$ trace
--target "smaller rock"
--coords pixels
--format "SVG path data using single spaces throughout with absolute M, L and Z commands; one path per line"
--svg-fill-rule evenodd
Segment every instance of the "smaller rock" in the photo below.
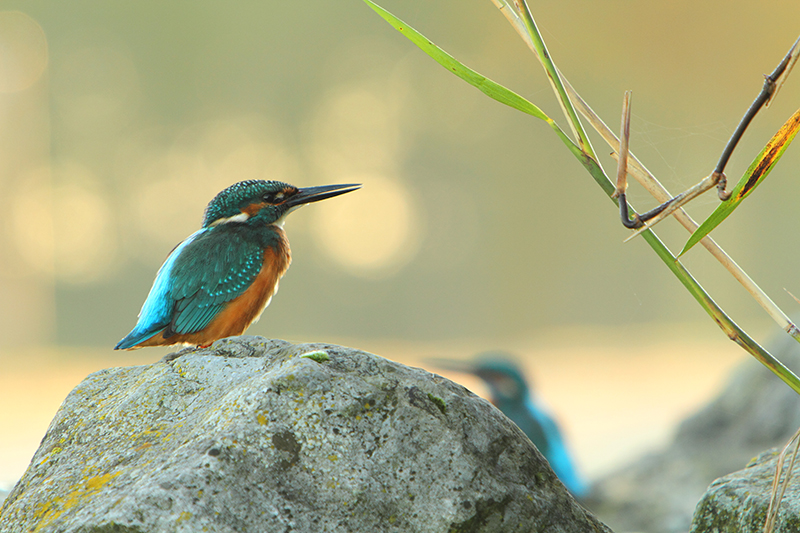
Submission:
M 771 494 L 778 456 L 780 450 L 776 448 L 763 453 L 751 461 L 746 468 L 720 478 L 713 482 L 701 500 L 696 509 L 690 533 L 759 533 L 763 531 Z M 800 483 L 798 483 L 796 469 L 783 497 L 773 533 L 795 533 L 800 531 Z M 784 463 L 784 473 L 788 465 Z
M 651 533 L 684 533 L 690 528 L 694 509 L 709 485 L 716 479 L 740 469 L 762 451 L 786 444 L 800 425 L 800 397 L 776 376 L 754 360 L 748 360 L 735 370 L 720 395 L 678 425 L 675 437 L 666 449 L 653 452 L 635 460 L 597 482 L 586 505 L 615 531 L 633 531 Z M 781 331 L 768 345 L 771 352 L 790 368 L 800 368 L 800 344 Z

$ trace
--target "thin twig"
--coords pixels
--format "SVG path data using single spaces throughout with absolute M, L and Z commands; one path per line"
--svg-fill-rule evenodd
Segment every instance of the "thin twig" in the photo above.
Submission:
M 770 99 L 765 103 L 765 107 L 768 107 L 771 102 L 776 96 L 785 82 L 792 69 L 800 57 L 800 36 L 796 41 L 789 53 L 791 57 L 783 73 L 776 82 L 774 90 Z
M 618 202 L 620 211 L 620 218 L 623 225 L 629 229 L 642 227 L 643 223 L 640 217 L 634 213 L 633 218 L 630 217 L 630 211 L 626 196 L 628 168 L 629 141 L 630 135 L 630 103 L 631 91 L 626 91 L 624 95 L 621 120 L 620 133 L 620 139 L 621 139 L 617 170 L 616 185 L 615 192 L 610 196 L 613 198 L 618 198 Z
M 800 340 L 800 331 L 788 317 L 749 276 L 710 236 L 706 236 L 700 242 L 745 289 L 779 326 L 793 337 Z M 575 103 L 576 107 L 613 150 L 619 150 L 619 141 L 611 130 L 574 89 L 566 78 L 561 75 L 568 92 Z M 633 153 L 629 153 L 628 171 L 656 200 L 664 202 L 671 198 L 671 194 L 646 168 Z M 692 234 L 699 226 L 681 207 L 671 214 Z
M 800 342 L 800 330 L 788 317 L 730 256 L 709 236 L 705 236 L 700 242 L 745 289 L 778 325 L 792 337 Z M 603 121 L 581 97 L 559 70 L 559 77 L 576 108 L 589 122 L 613 150 L 619 151 L 619 140 Z M 638 159 L 634 154 L 630 152 L 628 171 L 656 200 L 663 203 L 672 198 L 671 194 L 658 180 Z M 509 4 L 507 0 L 491 0 L 500 11 L 531 50 L 538 56 L 536 48 L 520 17 Z M 680 207 L 671 214 L 691 233 L 700 226 Z M 795 61 L 800 51 L 800 38 L 793 49 Z
M 715 169 L 716 173 L 723 174 L 726 166 L 733 152 L 742 136 L 754 117 L 774 96 L 778 81 L 786 79 L 784 74 L 788 75 L 787 68 L 796 61 L 796 52 L 800 39 L 798 39 L 786 55 L 771 74 L 765 77 L 764 84 L 761 91 L 743 117 L 731 137 L 722 153 Z
M 788 317 L 749 276 L 710 236 L 706 236 L 700 242 L 745 289 L 781 328 L 795 338 L 800 340 L 800 331 Z M 629 172 L 641 184 L 658 200 L 663 201 L 670 197 L 670 193 L 644 166 L 632 152 L 629 156 Z M 565 84 L 578 109 L 611 147 L 614 151 L 619 149 L 619 142 L 609 128 L 574 90 L 565 78 Z M 685 227 L 691 234 L 700 226 L 680 207 L 672 213 L 681 225 Z
M 645 215 L 640 215 L 640 220 L 647 222 L 628 236 L 623 242 L 627 242 L 638 236 L 641 232 L 651 228 L 659 222 L 693 199 L 699 196 L 718 185 L 718 178 L 713 174 L 701 180 L 698 184 L 670 199 Z M 612 156 L 617 157 L 615 152 Z
M 726 192 L 727 178 L 724 172 L 726 166 L 732 154 L 747 128 L 757 113 L 771 101 L 780 85 L 782 85 L 800 54 L 800 37 L 781 61 L 772 74 L 765 76 L 765 81 L 761 91 L 749 108 L 741 120 L 722 153 L 714 171 L 697 185 L 668 201 L 670 205 L 657 216 L 651 218 L 645 227 L 650 229 L 654 226 L 668 214 L 714 186 L 717 186 L 719 199 L 725 202 L 730 196 L 730 192 Z M 643 215 L 639 217 L 644 221 L 648 221 L 649 217 Z M 641 228 L 630 237 L 634 237 L 642 232 Z
M 729 140 L 712 174 L 703 179 L 700 183 L 668 201 L 668 206 L 661 206 L 650 213 L 661 212 L 656 216 L 640 215 L 641 220 L 648 222 L 643 228 L 651 228 L 673 211 L 714 186 L 717 186 L 719 199 L 725 202 L 730 196 L 730 192 L 726 192 L 727 179 L 724 170 L 732 154 L 747 128 L 755 116 L 774 96 L 779 82 L 782 84 L 797 59 L 800 40 L 799 38 L 771 75 L 765 76 L 765 81 L 761 91 L 747 111 Z M 644 229 L 640 228 L 625 241 L 637 236 Z
M 616 191 L 612 198 L 616 197 L 626 192 L 627 184 L 627 169 L 629 149 L 630 129 L 630 120 L 631 116 L 630 105 L 631 91 L 624 92 L 620 133 L 620 144 L 616 183 Z
M 791 297 L 799 304 L 800 304 L 800 299 L 799 299 L 793 294 L 791 292 L 784 288 L 784 289 L 789 295 Z

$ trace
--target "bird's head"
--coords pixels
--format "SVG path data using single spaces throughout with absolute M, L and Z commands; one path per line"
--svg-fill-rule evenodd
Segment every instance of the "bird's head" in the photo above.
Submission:
M 493 404 L 499 406 L 523 403 L 529 394 L 529 386 L 525 379 L 523 371 L 513 356 L 504 352 L 494 351 L 480 354 L 470 361 L 446 359 L 429 359 L 429 363 L 442 368 L 472 374 L 482 379 L 489 388 Z
M 528 394 L 528 386 L 521 369 L 512 359 L 506 358 L 502 354 L 491 353 L 482 355 L 474 364 L 473 373 L 485 381 L 491 390 L 493 396 L 498 403 L 506 402 L 515 403 L 524 401 Z
M 261 224 L 281 224 L 288 213 L 306 204 L 337 196 L 360 188 L 360 184 L 346 184 L 299 188 L 283 182 L 262 180 L 248 180 L 233 184 L 216 195 L 206 207 L 203 228 L 225 223 L 242 223 L 253 222 Z

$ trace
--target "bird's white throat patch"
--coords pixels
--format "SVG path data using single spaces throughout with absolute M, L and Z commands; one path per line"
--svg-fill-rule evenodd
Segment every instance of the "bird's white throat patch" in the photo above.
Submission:
M 275 225 L 282 228 L 285 222 L 287 216 L 292 212 L 302 207 L 307 204 L 300 204 L 295 206 L 290 207 L 278 220 L 273 223 Z

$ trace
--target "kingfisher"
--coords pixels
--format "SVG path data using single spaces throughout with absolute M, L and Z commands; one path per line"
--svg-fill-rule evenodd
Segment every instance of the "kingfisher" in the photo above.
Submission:
M 545 456 L 554 472 L 573 495 L 580 498 L 588 495 L 588 485 L 578 471 L 555 420 L 537 398 L 526 381 L 523 372 L 511 356 L 502 352 L 488 352 L 478 355 L 472 362 L 467 362 L 445 359 L 433 359 L 431 363 L 442 368 L 475 375 L 485 382 L 489 389 L 491 403 L 499 409 L 524 432 L 540 452 Z
M 286 216 L 299 207 L 356 190 L 361 184 L 343 184 L 300 188 L 278 181 L 248 180 L 233 184 L 216 195 L 206 207 L 202 227 L 175 247 L 159 269 L 150 291 L 140 311 L 137 323 L 130 333 L 117 343 L 115 350 L 182 344 L 204 347 L 219 339 L 242 334 L 251 324 L 257 321 L 277 290 L 279 281 L 291 263 L 291 252 L 283 226 Z

